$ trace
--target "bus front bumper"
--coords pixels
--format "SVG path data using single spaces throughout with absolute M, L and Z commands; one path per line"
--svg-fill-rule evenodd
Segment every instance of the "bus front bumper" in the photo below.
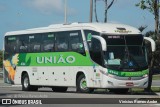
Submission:
M 137 88 L 135 87 L 140 88 L 146 88 L 148 85 L 148 77 L 142 78 L 144 79 L 136 80 L 120 80 L 110 77 L 106 78 L 105 79 L 105 83 L 102 84 L 103 88 Z

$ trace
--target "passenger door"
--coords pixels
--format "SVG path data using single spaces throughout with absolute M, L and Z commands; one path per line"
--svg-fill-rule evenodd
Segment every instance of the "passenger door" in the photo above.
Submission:
M 101 41 L 97 39 L 92 37 L 91 42 L 91 46 L 90 53 L 91 59 L 95 62 L 94 66 L 95 65 L 93 68 L 94 73 L 93 74 L 94 85 L 93 83 L 94 87 L 100 87 L 101 85 L 102 76 L 100 72 L 101 69 L 102 71 L 102 66 L 104 65 L 103 56 L 102 51 L 103 53 L 102 48 L 102 46 Z M 98 63 L 98 67 L 97 65 Z

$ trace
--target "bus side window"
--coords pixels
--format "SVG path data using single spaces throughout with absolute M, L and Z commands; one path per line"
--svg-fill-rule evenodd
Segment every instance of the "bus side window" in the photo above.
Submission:
M 100 33 L 92 30 L 84 30 L 85 38 L 87 40 L 89 34 L 94 35 L 98 35 L 96 36 L 100 35 Z M 87 42 L 89 50 L 91 49 L 91 42 L 89 41 Z
M 43 39 L 42 44 L 41 48 L 42 46 L 42 51 L 45 52 L 53 52 L 54 51 L 54 47 L 55 37 L 53 33 L 48 33 L 46 34 L 42 34 L 43 38 L 42 36 Z
M 102 66 L 103 65 L 101 52 L 102 50 L 101 44 L 100 41 L 94 38 L 92 38 L 91 46 L 90 55 L 93 61 L 94 61 L 98 64 Z
M 17 40 L 16 36 L 8 36 L 7 38 L 6 36 L 6 41 L 5 50 L 8 54 L 12 54 L 16 53 L 17 49 L 17 47 L 16 40 Z
M 84 47 L 82 39 L 82 36 L 80 31 L 73 31 L 75 32 L 70 32 L 70 36 L 69 34 L 70 38 L 69 46 L 70 44 L 70 50 L 75 52 L 82 53 L 80 54 L 85 55 Z
M 29 52 L 40 52 L 41 50 L 41 34 L 35 34 L 33 35 L 29 35 L 29 46 L 30 44 L 29 48 Z
M 60 33 L 56 33 L 56 44 L 55 51 L 59 52 L 63 52 L 68 51 L 68 44 L 69 42 L 68 37 L 68 33 L 64 32 L 58 32 Z
M 21 35 L 20 34 L 19 39 L 17 42 L 19 50 L 20 53 L 24 53 L 28 52 L 28 36 L 26 35 Z

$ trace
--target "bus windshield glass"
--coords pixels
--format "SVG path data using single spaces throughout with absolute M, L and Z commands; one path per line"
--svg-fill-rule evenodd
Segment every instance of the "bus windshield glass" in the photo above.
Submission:
M 139 34 L 140 35 L 102 35 L 102 37 L 106 40 L 107 44 L 107 50 L 108 51 L 104 52 L 104 62 L 106 67 L 113 70 L 126 71 L 137 71 L 142 70 L 147 68 L 147 63 L 146 52 L 145 47 L 143 43 L 143 36 Z

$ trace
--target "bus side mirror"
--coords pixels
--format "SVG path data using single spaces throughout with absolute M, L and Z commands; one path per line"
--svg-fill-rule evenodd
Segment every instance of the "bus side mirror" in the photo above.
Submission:
M 144 37 L 144 40 L 149 41 L 151 44 L 152 52 L 155 52 L 156 50 L 156 44 L 154 40 L 148 37 Z
M 100 41 L 101 43 L 102 51 L 107 51 L 107 44 L 105 40 L 105 39 L 100 36 L 93 35 L 92 38 L 94 38 Z

